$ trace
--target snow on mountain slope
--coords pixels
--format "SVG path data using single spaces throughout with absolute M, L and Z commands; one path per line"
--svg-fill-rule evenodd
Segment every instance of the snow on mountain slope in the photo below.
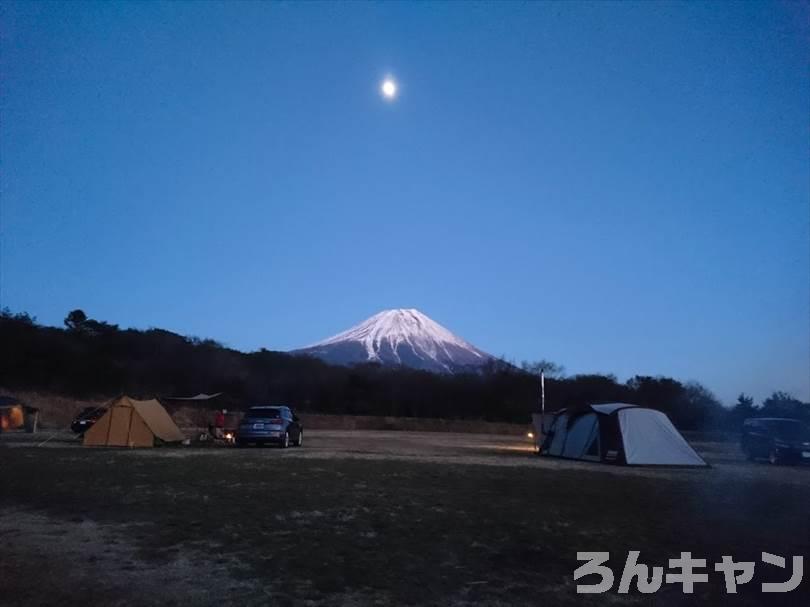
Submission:
M 330 338 L 294 352 L 314 356 L 334 364 L 351 364 L 365 362 L 378 362 L 385 365 L 399 365 L 440 372 L 455 372 L 484 364 L 492 357 L 457 336 L 416 309 L 394 309 L 383 311 L 355 326 Z

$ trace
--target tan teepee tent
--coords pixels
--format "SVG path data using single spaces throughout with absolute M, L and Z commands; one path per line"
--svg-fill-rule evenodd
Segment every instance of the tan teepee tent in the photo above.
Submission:
M 89 446 L 144 447 L 152 447 L 158 442 L 179 442 L 185 438 L 164 407 L 156 400 L 141 401 L 122 396 L 111 403 L 105 415 L 84 434 L 83 445 Z

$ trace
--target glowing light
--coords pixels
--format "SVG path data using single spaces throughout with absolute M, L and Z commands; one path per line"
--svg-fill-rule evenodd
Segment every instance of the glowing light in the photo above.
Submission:
M 386 78 L 382 83 L 380 89 L 383 97 L 389 100 L 392 100 L 396 97 L 398 89 L 397 83 L 391 78 Z
M 527 435 L 528 438 L 534 438 L 534 434 L 532 432 L 528 432 Z

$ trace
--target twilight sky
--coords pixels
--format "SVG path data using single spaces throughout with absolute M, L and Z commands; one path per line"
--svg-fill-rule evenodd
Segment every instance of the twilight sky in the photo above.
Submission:
M 760 399 L 778 388 L 810 401 L 810 9 L 802 3 L 639 3 L 417 4 L 7 3 L 0 4 L 0 305 L 35 315 L 41 323 L 58 325 L 71 308 L 125 327 L 156 327 L 213 338 L 239 349 L 292 349 L 334 334 L 386 307 L 416 307 L 485 351 L 515 359 L 551 358 L 572 373 L 658 374 L 701 381 L 728 404 L 743 390 Z M 393 103 L 379 96 L 380 82 L 390 73 L 400 85 Z

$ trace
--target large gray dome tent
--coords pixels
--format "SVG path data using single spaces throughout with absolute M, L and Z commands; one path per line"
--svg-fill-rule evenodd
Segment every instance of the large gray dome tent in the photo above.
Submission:
M 544 455 L 589 461 L 634 465 L 707 466 L 705 462 L 686 441 L 663 412 L 658 410 L 621 403 L 590 405 L 575 409 L 564 409 L 555 413 L 550 421 L 546 415 L 545 428 L 541 428 L 541 416 L 534 416 L 535 429 L 538 436 L 543 436 L 541 451 Z

